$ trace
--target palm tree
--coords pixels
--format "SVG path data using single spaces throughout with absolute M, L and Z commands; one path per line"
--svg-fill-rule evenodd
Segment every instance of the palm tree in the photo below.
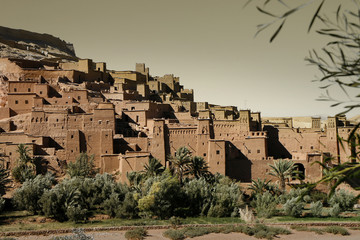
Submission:
M 4 166 L 4 160 L 0 158 L 0 162 L 1 160 L 2 164 L 0 164 L 0 196 L 4 195 L 6 190 L 8 187 L 7 185 L 10 181 L 9 176 L 9 172 Z
M 172 156 L 171 155 L 169 160 L 170 162 L 170 169 L 173 174 L 178 176 L 180 184 L 181 182 L 182 184 L 182 179 L 184 174 L 189 170 L 189 165 L 191 161 L 191 154 L 189 150 L 185 147 L 180 147 L 176 152 L 174 157 Z
M 276 161 L 275 160 L 273 165 L 269 164 L 269 167 L 271 168 L 271 172 L 270 170 L 269 175 L 273 176 L 279 179 L 280 183 L 280 187 L 283 193 L 284 191 L 285 193 L 285 182 L 291 178 L 294 171 L 295 171 L 295 167 L 293 162 L 291 161 L 280 159 Z
M 144 170 L 142 171 L 145 175 L 146 177 L 150 177 L 159 175 L 160 174 L 165 170 L 164 166 L 160 163 L 160 161 L 155 158 L 149 158 L 149 159 L 148 163 L 144 165 Z
M 71 178 L 76 177 L 93 177 L 97 174 L 98 170 L 95 166 L 94 161 L 94 155 L 90 155 L 90 156 L 86 153 L 85 152 L 81 152 L 76 159 L 75 163 L 71 162 L 69 163 L 67 169 L 67 173 Z
M 253 193 L 254 195 L 259 194 L 261 194 L 268 190 L 270 182 L 272 181 L 264 179 L 257 178 L 257 180 L 252 179 L 252 184 L 249 188 Z
M 204 159 L 204 158 L 198 156 L 194 156 L 191 160 L 189 165 L 189 169 L 188 174 L 190 174 L 194 176 L 194 177 L 198 179 L 198 178 L 207 176 L 210 172 L 208 171 L 208 167 L 209 168 L 207 163 Z

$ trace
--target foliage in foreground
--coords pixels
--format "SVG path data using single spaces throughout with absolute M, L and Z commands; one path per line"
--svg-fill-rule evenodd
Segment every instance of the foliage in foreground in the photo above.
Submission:
M 65 236 L 60 236 L 52 237 L 51 240 L 94 240 L 94 238 L 92 236 L 86 235 L 82 229 L 74 229 L 73 231 L 73 235 Z
M 129 240 L 140 240 L 144 239 L 147 235 L 147 230 L 143 228 L 137 228 L 129 230 L 125 233 L 125 238 Z
M 187 238 L 185 237 L 191 238 L 206 235 L 212 233 L 224 233 L 226 234 L 234 232 L 241 233 L 261 239 L 272 239 L 278 235 L 288 235 L 292 232 L 284 228 L 275 227 L 271 227 L 261 224 L 257 224 L 252 227 L 244 225 L 237 226 L 231 225 L 223 227 L 198 227 L 196 228 L 192 227 L 188 227 L 181 229 L 176 230 L 172 229 L 166 230 L 163 234 L 163 236 L 173 240 L 179 240 Z
M 299 231 L 315 232 L 317 234 L 321 234 L 319 235 L 326 233 L 337 234 L 345 236 L 346 235 L 350 235 L 350 234 L 347 229 L 344 228 L 339 226 L 330 226 L 323 228 L 308 227 L 304 226 L 298 226 L 295 225 L 291 226 L 291 229 Z

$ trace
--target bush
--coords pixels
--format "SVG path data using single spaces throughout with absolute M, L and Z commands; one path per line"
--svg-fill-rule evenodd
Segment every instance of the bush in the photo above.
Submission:
M 78 220 L 74 215 L 75 212 L 82 214 L 87 212 L 86 207 L 86 202 L 84 197 L 80 190 L 80 187 L 83 180 L 78 178 L 74 178 L 70 179 L 66 179 L 62 182 L 50 190 L 46 190 L 42 196 L 40 200 L 40 205 L 41 203 L 43 213 L 48 217 L 52 217 L 59 221 L 64 221 L 70 219 L 74 221 Z M 81 219 L 85 216 L 81 215 Z
M 75 162 L 70 162 L 67 167 L 67 173 L 71 178 L 76 177 L 93 177 L 97 174 L 97 169 L 95 168 L 94 159 L 94 155 L 89 156 L 87 153 L 82 152 L 78 157 L 77 157 Z
M 67 236 L 60 236 L 52 237 L 51 240 L 94 240 L 94 238 L 92 236 L 86 235 L 82 229 L 74 229 L 73 231 L 73 235 Z
M 86 221 L 87 219 L 88 210 L 84 208 L 78 204 L 71 204 L 66 210 L 66 215 L 70 221 L 74 221 L 76 223 L 83 221 Z
M 169 229 L 165 231 L 164 230 L 163 236 L 168 238 L 172 240 L 181 240 L 185 239 L 185 235 L 184 235 L 183 231 L 173 229 Z
M 173 216 L 169 219 L 169 220 L 170 225 L 174 228 L 176 229 L 176 228 L 182 224 L 182 222 L 180 218 Z
M 305 203 L 301 201 L 298 200 L 298 198 L 293 198 L 289 200 L 287 200 L 287 201 L 283 206 L 284 213 L 288 216 L 299 217 L 302 215 L 303 209 L 305 205 Z
M 231 216 L 234 217 L 238 215 L 238 211 L 239 207 L 243 204 L 242 197 L 242 193 L 238 184 L 237 184 L 227 177 L 223 176 L 218 181 L 214 186 L 212 190 L 212 198 L 210 207 L 208 213 L 208 217 L 227 217 Z
M 324 231 L 328 233 L 337 234 L 343 235 L 343 236 L 347 235 L 351 235 L 350 234 L 347 229 L 343 228 L 344 227 L 334 226 L 331 226 L 324 228 Z
M 143 228 L 137 228 L 129 230 L 125 233 L 125 238 L 129 240 L 140 240 L 144 239 L 147 235 L 147 230 Z
M 168 218 L 172 216 L 177 216 L 181 215 L 178 211 L 183 207 L 185 202 L 184 195 L 181 188 L 180 184 L 176 178 L 172 177 L 167 177 L 158 181 L 157 181 L 152 184 L 150 189 L 146 195 L 139 199 L 138 204 L 139 212 L 140 216 L 151 217 L 155 216 L 161 218 Z
M 337 190 L 329 200 L 329 204 L 333 207 L 337 203 L 342 211 L 348 210 L 352 210 L 355 203 L 356 203 L 356 199 L 354 195 L 351 193 L 343 189 L 339 189 L 341 190 Z
M 310 210 L 311 214 L 315 217 L 321 217 L 322 215 L 323 206 L 321 201 L 316 201 L 318 202 L 312 202 L 310 206 Z
M 341 209 L 340 205 L 337 203 L 335 204 L 331 207 L 329 212 L 330 216 L 335 217 L 339 217 L 340 214 L 342 210 Z
M 255 217 L 252 210 L 249 210 L 249 208 L 247 204 L 246 207 L 242 209 L 239 209 L 240 218 L 245 222 L 247 223 L 252 222 L 255 220 Z
M 262 194 L 257 194 L 254 201 L 252 201 L 252 204 L 256 211 L 257 215 L 257 217 L 264 218 L 269 218 L 276 214 L 276 206 L 277 206 L 275 197 L 270 194 L 269 192 L 266 192 Z
M 31 179 L 35 178 L 36 174 L 36 168 L 34 164 L 34 159 L 29 156 L 30 153 L 28 147 L 23 144 L 19 144 L 17 150 L 15 151 L 17 151 L 19 155 L 16 166 L 13 168 L 12 172 L 12 176 L 15 180 L 16 181 L 22 183 L 29 179 Z
M 327 201 L 328 197 L 326 193 L 318 191 L 319 190 L 313 190 L 310 192 L 310 196 L 313 202 L 321 201 L 324 204 L 322 205 L 326 205 L 327 203 Z
M 205 178 L 200 178 L 198 179 L 193 179 L 187 182 L 185 182 L 183 188 L 185 193 L 189 208 L 189 216 L 196 216 L 200 215 L 202 216 L 206 216 L 210 207 L 212 198 L 211 191 L 213 187 L 210 183 L 207 182 Z
M 24 209 L 32 213 L 36 214 L 41 212 L 41 206 L 39 201 L 41 197 L 46 189 L 51 189 L 55 179 L 53 175 L 48 172 L 45 176 L 41 175 L 36 176 L 34 179 L 29 179 L 25 181 L 21 187 L 16 190 L 13 197 L 13 201 L 15 205 L 16 205 L 18 209 Z

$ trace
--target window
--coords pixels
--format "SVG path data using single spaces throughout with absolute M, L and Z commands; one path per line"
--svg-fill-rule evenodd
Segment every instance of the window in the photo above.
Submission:
M 304 147 L 300 146 L 300 150 L 301 149 Z
M 75 138 L 74 137 L 74 135 L 71 135 L 71 139 Z
M 18 100 L 15 100 L 15 104 L 18 104 Z
M 136 122 L 139 122 L 139 116 L 136 116 Z
M 28 88 L 28 92 L 31 92 L 31 90 L 32 89 Z
M 257 153 L 260 153 L 260 150 L 258 148 Z
M 43 92 L 41 91 L 39 92 L 40 96 Z
M 14 88 L 14 92 L 17 92 L 17 88 Z
M 206 157 L 206 153 L 203 153 L 203 156 Z
M 135 107 L 131 107 L 131 110 L 135 110 Z
M 25 100 L 25 104 L 28 104 L 29 103 L 28 100 Z
M 313 149 L 313 146 L 311 146 L 310 149 Z
M 81 96 L 78 96 L 77 99 L 80 100 L 81 98 Z
M 248 153 L 251 153 L 251 150 L 248 150 Z
M 218 150 L 216 150 L 216 154 L 220 154 L 220 151 Z

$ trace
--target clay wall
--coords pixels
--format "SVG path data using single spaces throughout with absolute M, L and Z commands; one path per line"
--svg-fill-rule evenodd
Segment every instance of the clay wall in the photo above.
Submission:
M 10 108 L 8 107 L 0 107 L 0 119 L 9 118 L 11 116 L 10 112 Z
M 122 182 L 127 182 L 126 173 L 128 173 L 134 171 L 140 171 L 144 169 L 144 165 L 148 163 L 148 160 L 150 156 L 150 154 L 146 152 L 129 152 L 125 155 L 120 155 L 120 171 L 121 175 L 120 177 Z
M 120 169 L 120 156 L 116 154 L 117 155 L 113 154 L 114 155 L 102 155 L 101 158 L 100 173 L 106 173 L 104 172 L 111 173 L 121 170 Z
M 170 153 L 166 151 L 166 149 L 165 140 L 169 140 L 166 137 L 168 133 L 168 129 L 166 128 L 165 121 L 163 120 L 159 120 L 155 119 L 152 124 L 153 125 L 151 131 L 149 148 L 152 156 L 156 158 L 165 166 L 165 164 L 166 156 Z
M 8 96 L 8 106 L 17 114 L 29 113 L 34 105 L 34 103 L 33 98 L 37 95 L 34 93 L 9 93 Z
M 213 173 L 217 173 L 217 172 L 221 174 L 226 175 L 226 142 L 221 140 L 209 140 L 208 149 L 208 157 L 209 171 Z

